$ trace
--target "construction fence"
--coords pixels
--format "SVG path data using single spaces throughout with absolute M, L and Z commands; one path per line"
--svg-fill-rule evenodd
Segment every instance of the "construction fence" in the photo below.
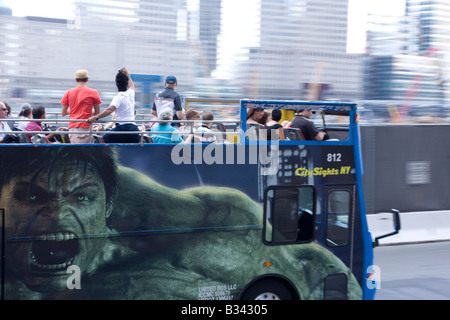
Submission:
M 362 150 L 364 165 L 363 186 L 365 194 L 365 201 L 367 213 L 388 212 L 392 207 L 403 212 L 439 210 L 450 210 L 450 125 L 446 124 L 376 125 L 361 125 Z

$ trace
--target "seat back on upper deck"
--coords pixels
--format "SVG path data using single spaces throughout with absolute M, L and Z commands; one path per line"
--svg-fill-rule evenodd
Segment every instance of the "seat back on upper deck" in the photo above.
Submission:
M 305 138 L 300 128 L 284 128 L 285 136 L 289 138 L 291 140 L 305 140 Z
M 105 143 L 102 135 L 96 134 L 92 134 L 93 140 L 94 138 L 94 143 Z
M 246 136 L 248 140 L 259 140 L 266 139 L 263 128 L 263 125 L 256 123 L 247 123 L 247 129 Z

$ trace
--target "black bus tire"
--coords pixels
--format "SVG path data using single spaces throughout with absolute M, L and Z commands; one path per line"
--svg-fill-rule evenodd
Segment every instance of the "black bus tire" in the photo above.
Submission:
M 293 292 L 292 288 L 290 288 L 288 284 L 286 284 L 281 281 L 273 279 L 265 279 L 257 282 L 251 285 L 244 293 L 241 298 L 241 300 L 293 300 L 296 298 Z

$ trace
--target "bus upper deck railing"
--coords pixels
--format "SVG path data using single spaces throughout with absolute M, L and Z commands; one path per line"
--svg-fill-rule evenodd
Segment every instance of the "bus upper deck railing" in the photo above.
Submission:
M 43 131 L 23 131 L 16 128 L 11 131 L 0 131 L 0 134 L 11 134 L 19 137 L 24 136 L 19 143 L 33 143 L 28 141 L 28 135 L 46 135 L 51 133 L 64 136 L 80 134 L 92 134 L 96 139 L 96 143 L 104 143 L 100 137 L 106 134 L 110 134 L 114 135 L 119 134 L 125 135 L 138 134 L 140 137 L 140 144 L 152 143 L 151 135 L 166 134 L 174 135 L 179 134 L 183 136 L 183 141 L 190 135 L 201 135 L 205 133 L 195 131 L 199 125 L 205 122 L 213 123 L 213 128 L 206 134 L 216 136 L 217 142 L 234 143 L 253 143 L 256 141 L 259 143 L 267 142 L 267 130 L 261 125 L 252 125 L 246 124 L 245 129 L 240 120 L 213 120 L 209 121 L 199 120 L 139 120 L 129 121 L 136 124 L 141 129 L 138 131 L 113 131 L 103 128 L 104 125 L 109 125 L 113 121 L 98 121 L 90 126 L 90 131 L 77 131 L 75 127 L 70 132 L 67 127 L 60 124 L 74 122 L 85 122 L 85 120 L 44 120 L 19 120 L 29 122 L 40 122 L 51 128 Z M 149 122 L 153 124 L 160 123 L 179 123 L 184 125 L 183 130 L 170 132 L 164 131 L 153 131 L 148 128 Z M 297 138 L 291 133 L 297 129 L 291 128 L 284 128 L 285 136 L 285 142 L 279 141 L 282 144 L 288 141 L 297 140 L 302 140 L 302 143 L 309 143 L 296 132 L 299 137 Z M 336 133 L 342 132 L 344 138 L 339 140 L 348 140 L 348 127 L 344 126 L 336 126 L 331 129 Z M 18 122 L 18 119 L 4 119 L 5 122 Z M 34 145 L 48 142 L 40 141 L 35 139 Z M 102 129 L 96 129 L 97 125 L 102 125 Z M 60 127 L 64 127 L 63 131 L 56 131 Z M 66 137 L 67 142 L 62 143 L 69 143 Z M 278 141 L 277 137 L 274 141 Z
M 114 135 L 119 134 L 125 135 L 137 134 L 141 137 L 138 143 L 142 144 L 153 143 L 152 135 L 167 134 L 173 135 L 178 134 L 182 136 L 184 142 L 188 143 L 186 138 L 190 135 L 195 136 L 200 136 L 206 134 L 203 132 L 196 132 L 197 125 L 202 123 L 202 120 L 179 121 L 154 120 L 153 123 L 166 123 L 183 122 L 185 125 L 184 130 L 171 132 L 163 131 L 149 131 L 151 130 L 126 131 L 94 130 L 94 126 L 98 124 L 108 124 L 109 122 L 98 122 L 90 126 L 89 132 L 83 131 L 70 131 L 66 128 L 62 131 L 57 131 L 53 126 L 51 130 L 41 131 L 0 131 L 0 134 L 12 134 L 21 138 L 20 144 L 30 143 L 35 145 L 48 143 L 44 136 L 52 133 L 58 135 L 61 143 L 70 143 L 68 136 L 70 134 L 83 134 L 90 133 L 94 138 L 94 143 L 104 143 L 102 137 L 106 134 L 110 134 Z M 207 132 L 206 135 L 215 136 L 217 143 L 268 143 L 266 136 L 266 129 L 262 129 L 262 125 L 257 129 L 253 126 L 247 126 L 246 131 L 243 130 L 240 121 L 230 120 L 213 120 L 212 123 L 222 127 L 222 131 L 217 128 Z M 297 129 L 291 128 L 284 128 L 285 136 L 285 141 L 279 141 L 277 138 L 269 143 L 277 143 L 281 144 L 288 143 L 299 143 L 303 144 L 314 143 L 313 141 L 306 141 L 301 137 L 295 137 L 289 134 Z M 335 127 L 333 130 L 337 132 L 342 131 L 346 137 L 342 140 L 347 140 L 348 136 L 348 128 Z M 224 123 L 233 125 L 233 128 L 225 128 Z M 52 125 L 56 123 L 52 121 L 45 121 L 45 124 Z M 28 135 L 34 136 L 33 142 L 29 141 Z M 193 138 L 191 143 L 198 143 L 199 141 Z M 36 139 L 37 135 L 43 139 Z M 139 126 L 139 121 L 134 122 Z M 272 137 L 276 130 L 273 130 Z
M 37 142 L 27 142 L 29 135 L 36 137 L 38 135 L 56 134 L 60 135 L 77 134 L 84 134 L 88 133 L 96 137 L 106 134 L 119 134 L 123 135 L 140 134 L 140 143 L 151 143 L 150 135 L 155 134 L 179 134 L 184 135 L 195 134 L 196 127 L 205 122 L 216 124 L 222 126 L 223 130 L 214 129 L 207 134 L 218 136 L 230 135 L 237 136 L 240 129 L 241 120 L 212 120 L 208 121 L 200 120 L 137 120 L 127 121 L 127 123 L 134 123 L 139 127 L 141 127 L 139 131 L 111 131 L 108 129 L 95 129 L 96 126 L 101 125 L 101 126 L 113 124 L 119 122 L 110 120 L 104 121 L 100 120 L 91 125 L 89 132 L 74 129 L 68 132 L 68 126 L 61 126 L 64 124 L 79 122 L 86 123 L 86 120 L 53 119 L 55 120 L 46 119 L 44 120 L 36 119 L 2 119 L 1 121 L 12 123 L 27 122 L 41 122 L 43 126 L 51 126 L 50 130 L 40 131 L 24 131 L 12 126 L 12 131 L 4 131 L 0 130 L 0 134 L 9 134 L 27 137 L 21 140 L 20 144 L 26 143 L 39 144 L 47 142 L 38 142 L 38 139 L 33 139 Z M 162 131 L 151 131 L 146 128 L 150 124 L 154 124 L 158 123 L 163 124 L 172 124 L 176 123 L 184 125 L 185 130 L 172 132 Z M 62 127 L 66 130 L 60 131 L 52 130 Z M 226 129 L 225 126 L 231 126 L 231 130 Z
M 288 115 L 295 116 L 294 112 L 300 108 L 309 107 L 317 113 L 315 121 L 320 121 L 321 116 L 324 129 L 334 131 L 336 140 L 345 141 L 350 140 L 351 135 L 357 121 L 356 104 L 352 103 L 319 102 L 311 101 L 287 101 L 265 100 L 232 100 L 210 99 L 186 99 L 186 109 L 196 103 L 206 103 L 209 108 L 214 103 L 239 104 L 240 111 L 235 114 L 236 109 L 228 119 L 208 120 L 157 120 L 151 113 L 136 113 L 134 120 L 120 122 L 134 123 L 139 127 L 140 131 L 109 131 L 118 121 L 111 116 L 105 118 L 90 125 L 88 133 L 97 137 L 106 134 L 127 134 L 139 134 L 141 143 L 151 143 L 149 136 L 163 134 L 180 134 L 185 138 L 189 135 L 194 135 L 198 126 L 205 123 L 212 123 L 214 128 L 206 134 L 216 136 L 219 143 L 219 137 L 225 138 L 221 141 L 236 143 L 250 143 L 267 141 L 267 131 L 262 125 L 246 123 L 247 110 L 251 108 L 262 108 L 266 110 L 283 109 Z M 86 134 L 86 131 L 77 131 L 75 127 L 68 132 L 68 124 L 74 122 L 82 122 L 86 124 L 86 120 L 72 120 L 67 117 L 60 117 L 60 113 L 48 112 L 49 118 L 43 119 L 0 119 L 3 121 L 16 123 L 23 122 L 40 122 L 44 125 L 52 125 L 51 131 L 13 131 L 12 133 L 18 135 L 40 135 L 52 133 L 69 135 L 78 134 Z M 167 123 L 183 125 L 183 130 L 171 132 L 161 131 L 151 131 L 150 128 L 157 123 L 163 124 Z M 314 141 L 305 141 L 297 131 L 293 128 L 284 127 L 285 140 L 302 140 L 302 144 L 318 143 Z M 344 115 L 345 121 L 333 120 L 333 116 L 342 119 Z M 53 131 L 60 127 L 64 127 L 65 131 Z M 0 131 L 0 134 L 11 134 L 11 132 Z M 325 114 L 328 119 L 325 125 Z M 280 141 L 281 145 L 287 141 Z M 234 116 L 240 118 L 235 120 Z M 331 121 L 332 125 L 328 126 Z

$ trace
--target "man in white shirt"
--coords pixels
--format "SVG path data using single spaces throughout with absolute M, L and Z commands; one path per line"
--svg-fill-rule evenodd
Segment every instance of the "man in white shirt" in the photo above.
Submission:
M 6 119 L 8 114 L 8 110 L 3 102 L 0 101 L 0 126 L 0 131 L 4 131 L 13 132 L 8 124 L 8 122 L 5 122 L 1 121 L 2 119 Z M 7 133 L 0 133 L 0 143 L 2 143 Z

